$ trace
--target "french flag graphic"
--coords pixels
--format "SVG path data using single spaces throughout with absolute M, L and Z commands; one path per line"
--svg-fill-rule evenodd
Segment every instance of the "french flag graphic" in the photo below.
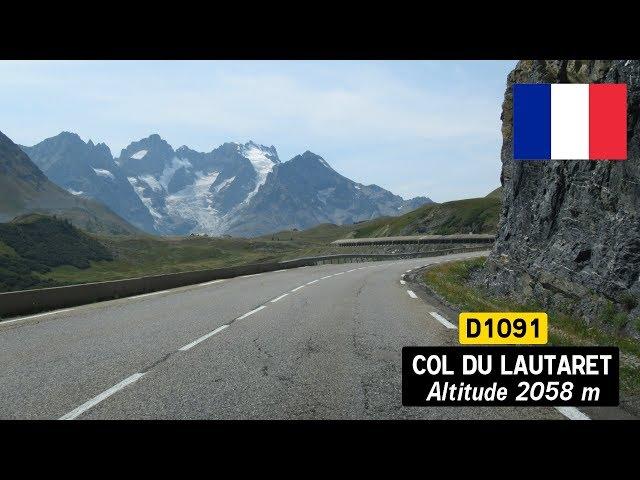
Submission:
M 553 160 L 576 159 L 605 160 L 627 160 L 627 88 L 626 84 L 513 84 L 513 138 L 514 160 Z

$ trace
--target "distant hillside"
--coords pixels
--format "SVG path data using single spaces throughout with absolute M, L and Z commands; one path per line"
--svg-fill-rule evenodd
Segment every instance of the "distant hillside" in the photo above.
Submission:
M 0 131 L 0 222 L 8 221 L 17 216 L 29 213 L 55 214 L 68 219 L 76 225 L 92 233 L 119 234 L 140 233 L 137 229 L 118 216 L 106 207 L 91 200 L 75 196 L 64 190 L 51 182 L 47 178 L 22 150 Z
M 485 197 L 460 200 L 436 204 L 429 204 L 397 217 L 385 217 L 349 225 L 322 224 L 303 231 L 294 231 L 286 230 L 263 236 L 264 239 L 294 240 L 305 242 L 328 243 L 341 238 L 354 238 L 425 234 L 487 233 L 496 233 L 501 207 L 501 195 L 493 196 L 495 191 Z
M 54 286 L 57 282 L 41 277 L 53 267 L 68 265 L 82 269 L 90 267 L 90 261 L 112 260 L 112 255 L 100 242 L 76 228 L 67 220 L 33 214 L 14 219 L 11 223 L 0 224 L 0 291 L 16 290 Z

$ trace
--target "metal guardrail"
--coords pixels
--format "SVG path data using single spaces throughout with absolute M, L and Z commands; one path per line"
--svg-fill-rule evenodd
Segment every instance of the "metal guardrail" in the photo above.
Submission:
M 429 257 L 449 254 L 479 251 L 483 251 L 488 249 L 487 244 L 480 247 L 469 247 L 451 248 L 421 252 L 414 252 L 390 254 L 340 254 L 311 257 L 303 257 L 291 261 L 313 261 L 316 265 L 330 263 L 348 263 L 370 261 L 377 261 Z
M 241 266 L 150 276 L 128 279 L 28 290 L 0 293 L 0 318 L 35 313 L 87 304 L 159 291 L 221 279 L 285 269 L 330 263 L 342 263 L 424 257 L 456 253 L 485 250 L 486 247 L 461 248 L 397 254 L 341 254 L 301 258 L 279 262 L 245 265 Z
M 373 245 L 379 246 L 386 245 L 411 244 L 415 245 L 432 244 L 449 244 L 453 243 L 462 244 L 475 244 L 479 243 L 486 244 L 492 244 L 495 240 L 495 236 L 490 234 L 460 234 L 456 235 L 425 235 L 405 236 L 383 237 L 341 239 L 333 241 L 332 245 L 343 247 Z

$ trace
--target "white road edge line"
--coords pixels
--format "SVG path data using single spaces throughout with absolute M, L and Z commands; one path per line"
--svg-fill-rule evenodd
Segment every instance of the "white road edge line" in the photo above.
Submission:
M 261 306 L 256 308 L 244 314 L 236 319 L 236 320 L 240 320 L 245 318 L 267 307 L 265 306 L 267 305 L 263 305 Z
M 340 272 L 335 274 L 332 276 L 336 276 L 344 274 L 346 272 Z
M 348 273 L 358 270 L 357 268 L 353 268 L 355 269 L 348 270 L 347 273 Z
M 74 310 L 74 308 L 64 309 L 56 310 L 39 314 L 27 316 L 9 320 L 0 321 L 0 326 L 5 325 L 11 324 L 16 322 L 38 318 L 58 313 L 62 313 Z
M 332 277 L 332 275 L 329 275 L 322 277 L 321 280 L 327 279 Z
M 431 316 L 444 326 L 449 329 L 457 329 L 457 328 L 454 324 L 450 322 L 445 318 L 436 312 L 429 312 Z
M 291 292 L 295 292 L 303 288 L 304 288 L 305 285 L 301 285 L 301 286 L 295 288 L 291 290 Z
M 310 285 L 318 282 L 320 280 L 318 279 L 311 281 L 306 283 L 306 285 Z
M 229 326 L 225 324 L 212 331 L 202 336 L 190 343 L 178 349 L 181 351 L 186 351 L 190 349 L 205 340 L 225 329 Z
M 418 298 L 416 294 L 411 290 L 407 290 L 407 292 L 410 297 L 415 299 Z
M 567 418 L 571 420 L 591 420 L 590 417 L 585 414 L 576 408 L 574 407 L 553 407 L 558 411 Z
M 274 303 L 285 297 L 289 295 L 289 293 L 286 293 L 278 297 L 271 300 L 271 303 Z
M 59 420 L 73 420 L 88 410 L 112 395 L 140 379 L 145 373 L 135 373 L 107 390 L 106 390 L 98 395 L 70 412 L 59 418 Z

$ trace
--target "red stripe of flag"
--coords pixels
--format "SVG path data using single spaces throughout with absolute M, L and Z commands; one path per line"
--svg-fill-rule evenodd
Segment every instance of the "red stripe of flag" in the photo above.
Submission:
M 589 89 L 589 159 L 627 160 L 627 84 L 590 84 Z

